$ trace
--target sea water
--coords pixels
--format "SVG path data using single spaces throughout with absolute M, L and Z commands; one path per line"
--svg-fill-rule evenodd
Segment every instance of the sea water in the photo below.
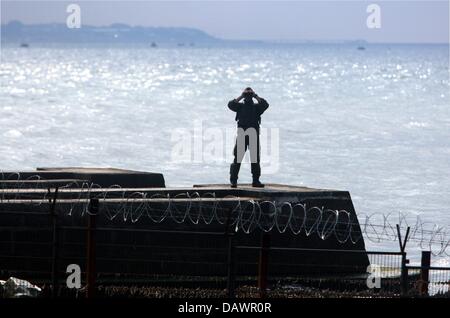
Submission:
M 235 130 L 234 114 L 227 107 L 227 101 L 238 96 L 246 86 L 250 86 L 271 105 L 262 118 L 262 127 L 273 136 L 272 150 L 261 156 L 270 164 L 263 167 L 261 182 L 279 183 L 346 190 L 350 191 L 357 215 L 377 215 L 375 223 L 383 224 L 383 216 L 403 213 L 412 219 L 418 215 L 423 220 L 450 229 L 450 128 L 449 51 L 447 45 L 367 45 L 364 50 L 358 50 L 354 45 L 320 44 L 312 45 L 271 46 L 247 48 L 183 48 L 41 46 L 36 45 L 26 48 L 3 46 L 1 50 L 0 81 L 0 168 L 4 170 L 23 170 L 37 167 L 84 166 L 116 167 L 164 173 L 167 186 L 178 186 L 202 183 L 228 183 L 233 138 L 225 138 L 225 130 Z M 224 142 L 214 158 L 202 155 L 208 145 L 208 130 L 223 132 Z M 200 132 L 200 148 L 194 141 L 187 148 L 193 155 L 180 161 L 175 150 L 181 143 L 175 131 L 181 131 L 187 144 Z M 365 240 L 369 250 L 398 250 L 397 241 L 376 243 L 376 238 L 370 237 Z M 407 249 L 413 257 L 428 246 L 410 242 Z M 250 168 L 244 165 L 241 170 L 239 182 L 251 182 Z

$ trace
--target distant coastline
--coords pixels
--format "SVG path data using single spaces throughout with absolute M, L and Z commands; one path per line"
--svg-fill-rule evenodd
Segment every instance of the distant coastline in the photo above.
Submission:
M 18 21 L 13 21 L 1 25 L 1 40 L 2 44 L 20 44 L 25 43 L 29 44 L 36 43 L 45 44 L 45 43 L 90 44 L 142 44 L 154 47 L 165 46 L 191 47 L 198 46 L 253 46 L 276 45 L 320 44 L 344 44 L 365 45 L 367 42 L 363 40 L 345 41 L 314 41 L 310 40 L 300 41 L 273 41 L 251 40 L 238 40 L 217 38 L 201 30 L 193 28 L 177 27 L 153 27 L 131 26 L 124 24 L 113 24 L 109 26 L 83 26 L 78 29 L 70 29 L 66 25 L 61 23 L 43 24 L 24 24 Z
M 88 44 L 144 44 L 152 47 L 167 46 L 189 47 L 198 46 L 249 45 L 262 44 L 262 41 L 253 41 L 227 40 L 214 37 L 199 29 L 179 27 L 151 27 L 131 26 L 124 24 L 113 24 L 109 26 L 99 27 L 84 25 L 81 28 L 75 29 L 68 28 L 65 24 L 39 24 L 27 25 L 17 21 L 13 21 L 6 24 L 1 24 L 1 40 L 2 44 L 13 43 L 21 44 L 26 43 L 30 44 L 35 43 L 39 43 L 43 44 L 47 43 Z
M 154 27 L 132 26 L 117 23 L 107 26 L 94 26 L 84 25 L 78 29 L 71 29 L 62 23 L 38 24 L 24 24 L 18 21 L 12 21 L 0 26 L 1 32 L 1 44 L 18 46 L 40 44 L 53 44 L 94 45 L 98 44 L 119 45 L 127 44 L 131 45 L 146 46 L 154 48 L 163 47 L 250 47 L 273 46 L 322 45 L 352 45 L 356 48 L 363 48 L 370 45 L 450 45 L 447 43 L 371 43 L 362 39 L 346 40 L 244 40 L 226 39 L 215 37 L 199 29 L 183 27 Z

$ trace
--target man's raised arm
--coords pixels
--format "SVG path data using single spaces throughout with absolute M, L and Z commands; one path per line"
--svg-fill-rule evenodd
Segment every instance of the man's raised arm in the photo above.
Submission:
M 229 109 L 235 112 L 237 112 L 239 108 L 241 105 L 242 104 L 238 102 L 242 99 L 243 99 L 243 95 L 240 95 L 240 96 L 230 101 L 229 100 L 228 107 Z
M 265 111 L 269 106 L 268 102 L 264 99 L 260 97 L 259 97 L 255 92 L 254 97 L 258 102 L 258 110 L 260 115 L 264 113 Z

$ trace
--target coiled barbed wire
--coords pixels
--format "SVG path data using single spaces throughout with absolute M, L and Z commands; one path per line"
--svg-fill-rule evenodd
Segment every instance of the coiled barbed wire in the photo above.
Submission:
M 91 198 L 98 199 L 100 203 L 98 213 L 112 221 L 120 217 L 126 222 L 136 223 L 144 216 L 156 224 L 168 220 L 176 223 L 209 224 L 216 223 L 225 225 L 228 221 L 235 231 L 242 231 L 248 234 L 256 230 L 267 232 L 274 231 L 308 236 L 317 235 L 320 239 L 325 240 L 333 238 L 342 244 L 349 242 L 355 244 L 363 238 L 375 243 L 398 240 L 396 224 L 403 230 L 410 226 L 410 235 L 408 241 L 416 243 L 420 248 L 432 251 L 433 255 L 450 255 L 450 227 L 424 221 L 417 215 L 398 213 L 383 214 L 379 213 L 366 214 L 362 213 L 355 214 L 345 210 L 338 210 L 315 206 L 310 206 L 301 202 L 250 199 L 231 195 L 217 198 L 215 192 L 184 191 L 171 195 L 167 192 L 157 192 L 150 188 L 147 192 L 123 190 L 120 185 L 114 185 L 104 189 L 97 184 L 89 182 L 79 182 L 75 180 L 58 187 L 61 193 L 69 191 L 71 195 L 70 199 L 58 199 L 60 211 L 69 217 L 78 212 L 81 216 L 93 213 L 89 204 Z M 0 203 L 10 203 L 18 201 L 37 206 L 48 202 L 53 195 L 36 182 L 45 180 L 36 174 L 22 180 L 20 173 L 11 173 L 6 176 L 0 172 L 1 190 Z

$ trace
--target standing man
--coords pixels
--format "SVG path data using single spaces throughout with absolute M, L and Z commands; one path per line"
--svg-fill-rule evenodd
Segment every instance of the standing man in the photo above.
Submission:
M 231 100 L 228 104 L 229 109 L 236 112 L 236 118 L 238 129 L 236 142 L 233 153 L 234 155 L 234 160 L 230 167 L 230 182 L 232 188 L 237 188 L 237 183 L 238 175 L 243 157 L 244 157 L 246 149 L 250 147 L 251 171 L 253 179 L 252 186 L 255 187 L 265 187 L 259 180 L 261 172 L 260 163 L 260 137 L 259 139 L 261 116 L 264 112 L 269 106 L 269 105 L 265 99 L 261 98 L 254 92 L 252 88 L 247 87 L 238 98 Z M 254 103 L 253 98 L 258 102 L 259 103 Z

